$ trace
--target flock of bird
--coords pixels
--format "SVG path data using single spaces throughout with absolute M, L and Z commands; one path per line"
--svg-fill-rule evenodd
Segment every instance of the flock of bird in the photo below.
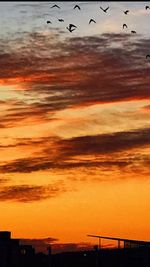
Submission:
M 73 24 L 69 24 L 68 27 L 66 27 L 69 32 L 73 32 L 77 27 L 77 26 Z M 104 9 L 105 8 L 100 7 L 100 8 L 103 12 L 107 13 L 108 9 L 109 9 L 109 5 L 108 7 Z M 51 5 L 51 8 L 55 8 L 60 9 L 60 6 L 56 4 L 55 3 L 52 7 Z M 78 5 L 76 5 L 72 8 L 75 9 L 81 10 L 81 7 Z M 92 17 L 89 21 L 89 24 L 93 23 L 97 23 L 96 22 Z M 125 22 L 122 27 L 124 28 L 122 29 L 127 28 L 128 28 L 127 24 Z M 126 16 L 129 12 L 129 10 L 126 10 L 122 12 L 125 14 Z M 64 22 L 64 19 L 61 18 L 57 20 L 60 22 Z M 135 30 L 131 30 L 132 35 L 133 34 L 136 34 L 136 31 Z M 147 54 L 146 56 L 146 60 L 148 58 L 150 58 L 150 54 Z M 148 5 L 146 6 L 145 7 L 146 10 L 150 9 L 150 8 Z M 51 24 L 52 23 L 49 19 L 47 22 L 47 24 Z

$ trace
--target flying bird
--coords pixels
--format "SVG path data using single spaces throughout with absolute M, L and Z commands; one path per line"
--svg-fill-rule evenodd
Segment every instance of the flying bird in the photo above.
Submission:
M 51 8 L 52 8 L 56 7 L 60 9 L 60 7 L 59 6 L 55 4 L 55 5 L 52 6 Z
M 125 10 L 127 11 L 122 11 L 125 12 L 123 13 L 127 15 L 129 11 L 130 10 Z
M 133 34 L 137 32 L 132 30 L 131 33 L 133 33 Z
M 58 19 L 59 22 L 64 22 L 64 20 L 62 19 Z
M 74 9 L 78 8 L 80 10 L 81 9 L 79 5 L 75 5 L 74 8 Z
M 109 8 L 108 6 L 106 9 L 103 9 L 101 6 L 100 9 L 101 9 L 106 13 Z
M 149 6 L 145 6 L 146 11 L 148 9 L 150 9 L 150 7 Z
M 47 24 L 53 23 L 51 21 L 47 21 Z
M 66 27 L 70 32 L 74 31 L 75 29 L 76 28 L 72 28 Z
M 92 22 L 95 23 L 97 22 L 93 19 L 90 19 L 89 24 Z
M 76 29 L 77 27 L 77 26 L 73 24 L 69 24 L 69 28 L 75 27 Z
M 146 57 L 147 58 L 145 59 L 150 58 L 150 54 L 147 54 Z
M 69 27 L 65 27 L 71 32 L 75 30 L 76 27 L 77 29 L 77 26 L 73 24 L 69 24 Z
M 123 24 L 123 30 L 125 27 L 128 28 L 126 24 Z

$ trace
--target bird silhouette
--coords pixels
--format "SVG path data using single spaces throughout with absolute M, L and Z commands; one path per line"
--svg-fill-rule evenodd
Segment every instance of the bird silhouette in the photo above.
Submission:
M 146 57 L 147 58 L 145 59 L 150 58 L 150 54 L 147 54 Z
M 145 6 L 146 11 L 148 9 L 150 9 L 150 7 L 149 6 Z
M 130 10 L 125 10 L 127 11 L 122 11 L 125 12 L 123 13 L 127 15 L 129 11 Z
M 77 26 L 73 24 L 69 24 L 69 27 L 65 27 L 71 32 L 75 30 L 76 27 L 77 29 Z
M 55 5 L 52 6 L 51 8 L 52 8 L 56 7 L 60 9 L 60 7 L 59 6 L 55 4 Z
M 95 23 L 97 22 L 93 19 L 90 19 L 89 24 L 92 22 Z
M 126 24 L 123 24 L 123 30 L 125 27 L 128 28 Z
M 133 33 L 133 34 L 137 32 L 132 30 L 131 33 Z
M 75 29 L 76 28 L 72 28 L 66 27 L 69 31 L 70 32 L 74 31 Z
M 47 24 L 53 23 L 51 21 L 47 21 Z
M 106 9 L 103 9 L 101 6 L 100 9 L 101 9 L 106 13 L 109 8 L 108 6 Z
M 62 19 L 58 19 L 59 22 L 64 22 L 64 20 Z
M 81 9 L 79 5 L 75 5 L 74 8 L 74 9 L 78 8 L 80 10 Z

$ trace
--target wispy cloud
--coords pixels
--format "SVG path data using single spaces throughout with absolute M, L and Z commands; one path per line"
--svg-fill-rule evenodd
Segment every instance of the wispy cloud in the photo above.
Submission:
M 30 202 L 39 201 L 49 198 L 58 196 L 61 193 L 65 191 L 65 189 L 61 183 L 58 185 L 59 184 L 55 184 L 44 186 L 28 185 L 2 186 L 0 190 L 0 201 L 10 201 L 26 203 Z
M 0 148 L 2 153 L 5 149 L 5 157 L 0 160 L 0 172 L 4 174 L 20 174 L 51 170 L 59 171 L 66 170 L 71 171 L 83 168 L 86 174 L 92 167 L 101 171 L 107 170 L 112 171 L 117 169 L 121 172 L 126 171 L 130 173 L 137 168 L 140 168 L 140 173 L 146 171 L 150 157 L 142 151 L 148 147 L 150 140 L 148 102 L 150 95 L 149 87 L 150 79 L 149 73 L 150 69 L 149 61 L 145 57 L 149 52 L 150 38 L 146 39 L 141 35 L 134 36 L 128 33 L 104 33 L 91 36 L 73 37 L 68 37 L 62 30 L 55 27 L 51 29 L 45 27 L 42 32 L 38 27 L 28 31 L 16 32 L 15 35 L 9 33 L 0 38 L 0 85 L 4 92 L 0 103 L 2 110 L 0 118 L 1 138 Z M 0 190 L 0 200 L 12 200 L 22 202 L 36 201 L 59 195 L 61 189 L 56 185 L 52 186 L 16 185 L 4 186 Z M 30 4 L 20 5 L 24 8 L 33 7 L 38 9 L 41 4 Z M 92 110 L 84 114 L 84 107 L 95 107 L 96 111 Z M 135 102 L 143 100 L 143 104 L 137 108 Z M 126 111 L 123 105 L 118 108 L 117 103 L 126 103 Z M 114 105 L 111 110 L 105 106 L 109 103 Z M 128 102 L 134 107 L 129 111 Z M 105 105 L 102 112 L 100 106 Z M 8 99 L 8 92 L 11 93 Z M 67 117 L 67 113 L 72 114 Z M 83 114 L 78 117 L 78 113 Z M 24 149 L 29 152 L 24 153 Z
M 1 68 L 0 79 L 1 86 L 15 84 L 17 95 L 15 101 L 7 100 L 2 103 L 8 108 L 1 118 L 1 128 L 13 127 L 17 125 L 26 125 L 29 123 L 35 124 L 39 120 L 43 122 L 50 122 L 50 115 L 52 115 L 57 111 L 72 107 L 91 105 L 98 103 L 110 103 L 118 101 L 130 101 L 140 99 L 149 99 L 149 65 L 144 56 L 148 53 L 150 40 L 140 38 L 136 39 L 128 34 L 103 34 L 99 36 L 81 37 L 75 37 L 67 39 L 63 41 L 60 37 L 60 33 L 55 31 L 49 34 L 45 33 L 24 33 L 15 39 L 1 39 L 0 64 Z M 16 100 L 20 96 L 20 99 Z
M 50 146 L 46 139 L 36 141 L 40 144 L 41 141 L 43 148 L 45 144 L 45 148 L 41 149 L 41 157 L 34 156 L 34 157 L 18 159 L 13 161 L 8 162 L 4 164 L 1 164 L 0 169 L 1 173 L 13 173 L 17 172 L 22 173 L 28 173 L 41 170 L 56 169 L 64 169 L 84 167 L 101 166 L 117 166 L 121 167 L 131 165 L 135 163 L 133 162 L 138 160 L 137 157 L 129 159 L 129 158 L 124 159 L 120 157 L 117 153 L 124 153 L 131 150 L 139 148 L 148 147 L 150 142 L 150 132 L 149 128 L 145 129 L 127 132 L 121 132 L 110 134 L 103 134 L 95 136 L 86 136 L 73 138 L 64 140 L 60 139 L 54 139 Z M 142 156 L 139 158 L 139 163 L 143 157 L 143 163 L 148 160 L 148 156 Z M 82 157 L 90 156 L 93 160 L 87 160 Z M 113 154 L 117 154 L 115 160 L 112 160 L 113 156 Z M 112 156 L 109 160 L 104 157 Z

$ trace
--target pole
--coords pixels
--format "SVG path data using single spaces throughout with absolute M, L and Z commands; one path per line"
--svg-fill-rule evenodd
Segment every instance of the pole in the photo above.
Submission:
M 101 248 L 101 238 L 99 238 L 99 246 L 98 247 L 100 251 Z

